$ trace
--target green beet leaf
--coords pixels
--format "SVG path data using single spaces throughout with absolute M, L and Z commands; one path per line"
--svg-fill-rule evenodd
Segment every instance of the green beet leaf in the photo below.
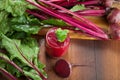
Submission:
M 73 12 L 86 9 L 84 5 L 76 5 L 74 6 L 69 10 Z
M 24 71 L 25 75 L 29 76 L 34 80 L 42 80 L 37 74 L 35 70 L 32 70 L 28 71 Z
M 11 20 L 11 26 L 14 31 L 18 31 L 21 32 L 21 31 L 25 32 L 29 34 L 37 34 L 38 32 L 42 27 L 40 27 L 41 23 L 40 22 L 37 18 L 31 18 L 25 15 L 24 16 L 16 17 Z
M 0 31 L 4 34 L 6 34 L 9 30 L 10 28 L 8 26 L 8 20 L 7 16 L 8 18 L 8 13 L 4 11 L 0 11 Z
M 59 26 L 67 26 L 67 24 L 63 21 L 59 19 L 55 19 L 51 18 L 52 19 L 43 20 L 42 23 L 50 25 Z
M 0 10 L 4 10 L 9 13 L 10 13 L 14 16 L 19 16 L 23 15 L 25 11 L 27 8 L 31 9 L 35 9 L 35 7 L 29 4 L 24 0 L 0 0 L 0 4 L 1 2 L 0 6 Z
M 59 42 L 64 42 L 67 37 L 69 31 L 67 30 L 62 30 L 61 28 L 57 28 L 59 29 L 56 29 L 55 33 L 57 38 Z

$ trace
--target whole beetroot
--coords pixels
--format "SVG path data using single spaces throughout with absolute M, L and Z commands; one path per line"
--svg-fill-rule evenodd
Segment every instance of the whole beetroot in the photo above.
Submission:
M 115 0 L 103 0 L 106 7 L 111 7 L 113 3 Z
M 101 0 L 105 7 L 111 8 L 115 7 L 113 8 L 118 8 L 118 6 L 113 6 L 116 4 L 118 4 L 119 6 L 120 0 Z
M 112 13 L 108 13 L 110 14 L 107 16 L 108 23 L 109 21 L 111 31 L 111 35 L 113 39 L 120 39 L 120 10 L 116 8 L 117 9 L 114 9 L 110 12 Z

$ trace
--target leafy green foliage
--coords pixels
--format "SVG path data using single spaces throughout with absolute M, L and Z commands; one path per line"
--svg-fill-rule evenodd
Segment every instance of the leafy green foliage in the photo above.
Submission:
M 4 34 L 8 33 L 9 32 L 10 32 L 9 35 L 11 34 L 11 36 L 14 32 L 18 34 L 17 35 L 16 37 L 22 34 L 20 33 L 22 32 L 23 32 L 27 34 L 37 34 L 38 32 L 42 27 L 41 25 L 40 27 L 41 23 L 37 18 L 34 18 L 27 15 L 24 15 L 22 16 L 9 18 L 8 15 L 8 13 L 3 11 L 1 12 L 0 13 L 0 31 Z M 17 33 L 18 31 L 19 33 Z
M 25 32 L 29 34 L 37 34 L 41 27 L 39 26 L 41 25 L 40 21 L 36 18 L 31 18 L 27 16 L 19 16 L 21 17 L 16 17 L 11 20 L 11 26 L 14 31 L 17 31 L 21 32 L 21 31 Z
M 73 12 L 80 10 L 82 10 L 86 9 L 84 5 L 77 5 L 73 6 L 70 10 Z
M 39 49 L 37 45 L 36 39 L 35 41 L 33 38 L 28 38 L 28 39 L 21 42 L 21 40 L 12 39 L 14 40 L 12 40 L 6 37 L 7 36 L 2 36 L 2 44 L 7 51 L 8 51 L 10 55 L 10 59 L 12 60 L 16 58 L 17 58 L 25 64 L 28 64 L 26 61 L 21 55 L 16 47 L 15 43 L 16 45 L 17 43 L 17 45 L 22 51 L 23 53 L 24 51 L 24 57 L 25 55 L 27 59 L 32 62 L 34 59 L 35 58 L 37 58 L 37 56 Z
M 8 54 L 6 55 L 4 55 L 6 59 L 7 58 L 9 60 L 11 60 L 21 68 L 22 68 L 22 69 L 24 72 L 24 74 L 30 77 L 34 80 L 41 80 L 40 76 L 38 74 L 25 59 L 26 58 L 28 60 L 34 64 L 34 65 L 38 67 L 41 72 L 46 76 L 46 74 L 43 69 L 45 66 L 38 61 L 38 56 L 39 48 L 36 40 L 32 38 L 27 38 L 23 40 L 15 39 L 11 39 L 5 36 L 4 34 L 0 33 L 0 37 L 2 38 L 2 44 L 3 48 L 5 48 L 8 52 Z M 0 58 L 0 63 L 2 63 L 2 65 L 0 65 L 0 67 L 4 68 L 9 72 L 12 74 L 18 76 L 16 77 L 20 77 L 22 74 L 14 67 L 9 64 L 5 64 L 7 63 L 5 62 L 1 59 Z M 24 58 L 23 57 L 20 53 L 18 49 L 19 48 L 21 50 L 22 54 L 26 57 Z M 0 56 L 3 56 L 2 53 L 0 53 Z M 17 49 L 16 44 L 18 47 Z
M 24 71 L 25 75 L 29 76 L 34 80 L 43 80 L 36 74 L 35 70 L 31 70 L 28 72 L 29 71 Z M 31 75 L 31 73 L 32 73 L 32 74 Z
M 9 13 L 10 13 L 14 16 L 19 16 L 23 15 L 26 9 L 29 8 L 34 9 L 35 7 L 29 4 L 24 0 L 0 0 L 1 5 L 0 6 L 0 10 L 4 10 Z
M 5 68 L 7 63 L 3 60 L 1 58 L 0 60 L 0 68 Z M 9 59 L 5 54 L 0 52 L 0 57 L 4 57 L 4 58 L 9 60 Z
M 11 61 L 15 64 L 17 65 L 23 70 L 24 74 L 24 75 L 28 76 L 34 80 L 41 80 L 40 76 L 38 74 L 27 61 L 23 57 L 20 53 L 18 49 L 19 48 L 22 52 L 23 55 L 31 62 L 46 76 L 46 74 L 43 69 L 45 66 L 39 62 L 38 57 L 39 48 L 38 45 L 37 41 L 29 36 L 32 34 L 37 34 L 38 32 L 42 27 L 40 27 L 41 23 L 38 19 L 25 13 L 25 10 L 28 9 L 35 9 L 37 8 L 33 6 L 26 2 L 26 0 L 0 0 L 0 35 L 0 49 L 3 48 L 8 52 L 7 54 L 1 53 L 0 52 L 0 57 L 3 57 L 7 60 L 11 62 Z M 7 62 L 3 59 L 1 58 L 0 61 L 0 68 L 4 69 L 10 73 L 18 77 L 19 77 L 23 74 L 16 69 L 15 67 L 10 64 L 7 64 L 10 62 Z M 19 47 L 17 48 L 16 46 L 17 46 Z M 34 1 L 36 0 L 32 0 Z
M 58 28 L 55 32 L 57 38 L 59 42 L 64 42 L 67 37 L 68 33 L 68 30 L 63 30 L 60 28 Z
M 52 19 L 54 18 L 51 19 L 43 20 L 42 23 L 51 25 L 58 26 L 67 26 L 67 25 L 64 21 L 57 19 Z
M 8 19 L 7 16 L 8 18 L 8 13 L 4 11 L 0 11 L 0 31 L 5 34 L 6 33 L 9 31 L 8 23 Z

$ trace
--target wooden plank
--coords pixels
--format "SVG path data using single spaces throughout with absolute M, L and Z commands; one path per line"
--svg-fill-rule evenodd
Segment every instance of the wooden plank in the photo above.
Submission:
M 46 68 L 48 75 L 48 80 L 54 80 L 52 79 L 57 80 L 96 80 L 95 76 L 96 77 L 95 71 L 96 73 L 95 68 L 95 63 L 94 59 L 95 61 L 94 53 L 93 48 L 94 50 L 94 42 L 92 41 L 74 40 L 73 41 L 72 39 L 71 44 L 69 48 L 68 53 L 62 57 L 61 58 L 68 60 L 70 63 L 77 64 L 89 65 L 89 68 L 88 66 L 86 67 L 75 67 L 72 69 L 72 73 L 70 77 L 68 78 L 61 78 L 54 73 L 53 68 L 54 65 L 57 60 L 58 59 L 53 59 L 48 57 L 46 58 L 47 60 L 47 65 L 46 63 L 47 68 Z
M 118 75 L 117 73 L 118 77 L 117 76 L 118 79 L 116 80 L 120 80 L 120 41 L 118 40 L 117 40 L 113 43 L 111 44 L 114 44 L 114 50 L 115 52 L 113 53 L 117 54 L 117 60 L 118 64 L 117 62 L 117 67 Z
M 119 56 L 118 55 L 120 51 L 119 46 L 120 48 L 120 42 L 118 41 L 95 41 L 95 47 L 96 61 L 96 68 L 97 80 L 116 80 L 120 80 L 120 79 L 118 79 L 118 71 L 119 73 L 118 68 L 118 63 L 120 59 L 118 61 Z
M 69 61 L 72 63 L 78 64 L 89 65 L 89 67 L 83 67 L 73 68 L 74 70 L 73 69 L 73 74 L 70 78 L 69 80 L 95 80 L 95 75 L 96 77 L 95 70 L 95 66 L 94 55 L 94 51 L 93 50 L 94 46 L 93 41 L 89 41 L 77 40 L 73 40 L 71 46 L 69 50 L 69 57 L 70 57 Z

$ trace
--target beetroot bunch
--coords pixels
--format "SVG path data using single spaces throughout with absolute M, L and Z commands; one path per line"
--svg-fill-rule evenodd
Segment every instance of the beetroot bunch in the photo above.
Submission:
M 62 20 L 68 24 L 68 26 L 72 26 L 79 29 L 80 30 L 84 33 L 95 38 L 102 40 L 107 40 L 109 39 L 107 34 L 101 29 L 96 25 L 87 19 L 83 17 L 86 16 L 92 15 L 97 16 L 103 16 L 105 13 L 104 7 L 100 6 L 99 7 L 100 1 L 98 0 L 88 0 L 81 2 L 83 1 L 71 0 L 68 1 L 64 0 L 38 0 L 37 2 L 30 0 L 25 0 L 29 3 L 37 7 L 38 8 L 38 12 L 33 11 L 31 10 L 27 10 L 27 12 L 37 17 L 38 17 L 43 20 L 46 19 L 50 18 L 48 17 L 56 18 Z M 69 9 L 75 5 L 84 5 L 85 7 L 85 9 L 83 10 L 72 11 Z M 46 14 L 47 16 L 47 17 L 45 16 Z M 77 10 L 77 7 L 76 8 Z
M 111 38 L 114 39 L 115 39 L 119 40 L 120 38 L 120 9 L 116 8 L 118 7 L 113 7 L 113 4 L 117 3 L 116 4 L 120 3 L 120 0 L 104 0 L 104 5 L 107 6 L 105 7 L 110 9 L 108 15 L 107 14 L 107 19 L 109 23 L 110 29 Z

